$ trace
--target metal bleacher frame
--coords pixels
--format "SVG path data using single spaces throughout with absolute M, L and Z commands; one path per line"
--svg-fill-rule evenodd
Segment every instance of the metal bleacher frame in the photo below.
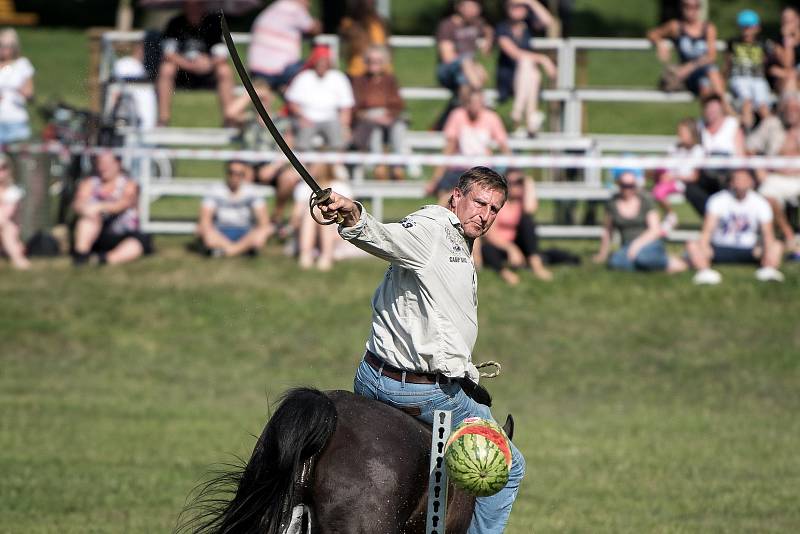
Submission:
M 534 49 L 555 53 L 558 70 L 554 88 L 542 90 L 542 101 L 562 103 L 561 123 L 563 132 L 556 134 L 543 133 L 533 139 L 510 139 L 510 147 L 516 152 L 542 151 L 557 152 L 569 151 L 598 156 L 608 152 L 645 153 L 665 153 L 674 141 L 668 136 L 616 135 L 597 135 L 587 136 L 583 134 L 583 107 L 585 102 L 691 102 L 695 97 L 689 92 L 668 93 L 653 89 L 576 87 L 577 58 L 580 51 L 601 50 L 642 51 L 652 49 L 652 43 L 643 39 L 574 38 L 560 39 L 542 38 L 533 42 Z M 150 221 L 150 202 L 164 195 L 201 196 L 213 181 L 178 179 L 164 182 L 154 179 L 149 163 L 138 166 L 142 171 L 142 187 L 141 214 L 144 228 L 151 232 L 182 233 L 193 231 L 193 222 Z M 217 146 L 229 144 L 235 138 L 236 130 L 220 128 L 157 128 L 148 132 L 130 132 L 126 137 L 126 147 L 155 146 Z M 596 200 L 608 199 L 609 191 L 601 185 L 601 168 L 585 168 L 584 182 L 543 182 L 538 185 L 538 192 L 541 199 Z M 357 197 L 371 199 L 374 214 L 382 218 L 384 199 L 401 198 L 424 198 L 423 184 L 419 182 L 392 183 L 357 179 L 352 186 Z M 110 82 L 115 43 L 141 40 L 145 33 L 140 31 L 126 32 L 110 31 L 102 36 L 99 78 L 103 87 Z M 439 150 L 445 145 L 439 132 L 409 131 L 407 139 L 409 152 Z M 574 226 L 541 226 L 542 237 L 597 237 L 601 228 Z M 400 92 L 406 100 L 448 100 L 452 95 L 448 90 L 440 87 L 403 87 Z M 435 38 L 428 36 L 397 36 L 390 36 L 389 44 L 393 48 L 435 48 Z M 339 36 L 326 34 L 315 37 L 316 42 L 328 44 L 338 58 Z M 248 44 L 252 37 L 247 33 L 233 33 L 236 44 Z M 496 91 L 488 88 L 485 93 L 488 101 L 496 100 Z M 689 234 L 678 232 L 671 237 L 684 240 Z M 272 195 L 271 188 L 264 188 L 265 195 Z M 716 47 L 723 48 L 725 42 L 719 41 Z

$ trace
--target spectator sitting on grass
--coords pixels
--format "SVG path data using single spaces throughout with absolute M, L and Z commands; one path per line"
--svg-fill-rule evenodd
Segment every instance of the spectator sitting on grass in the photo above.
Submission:
M 244 93 L 234 99 L 226 113 L 229 121 L 240 127 L 242 144 L 243 149 L 263 152 L 279 152 L 279 147 L 259 116 L 255 111 L 248 94 Z M 280 224 L 283 220 L 285 208 L 300 177 L 291 165 L 282 155 L 269 162 L 258 163 L 254 167 L 256 183 L 273 186 L 275 190 L 275 207 L 273 213 L 273 222 Z M 275 116 L 273 122 L 289 146 L 293 147 L 294 141 L 291 120 L 285 117 Z M 272 100 L 272 93 L 267 82 L 262 79 L 255 79 L 253 85 L 263 105 L 269 110 Z
M 74 230 L 73 262 L 77 266 L 86 264 L 92 254 L 96 254 L 100 264 L 120 264 L 129 262 L 152 252 L 150 236 L 140 232 L 139 225 L 138 202 L 139 193 L 137 184 L 124 174 L 117 156 L 110 152 L 102 152 L 95 157 L 96 176 L 88 177 L 80 182 L 73 203 L 73 209 L 78 217 Z
M 706 97 L 713 94 L 725 97 L 725 84 L 721 74 L 715 63 L 717 55 L 716 47 L 717 31 L 716 26 L 711 22 L 702 20 L 700 10 L 702 0 L 681 0 L 681 14 L 679 19 L 672 19 L 660 26 L 649 31 L 647 37 L 655 46 L 659 60 L 666 66 L 667 86 L 672 85 L 673 81 L 684 84 L 689 91 L 701 97 Z M 680 65 L 670 65 L 671 57 L 670 49 L 665 40 L 672 40 L 677 51 Z
M 4 252 L 10 260 L 13 267 L 22 270 L 26 270 L 30 267 L 30 263 L 26 257 L 24 247 L 20 239 L 20 231 L 17 219 L 21 199 L 24 195 L 23 191 L 14 183 L 10 160 L 4 153 L 0 153 L 0 252 Z
M 625 271 L 666 271 L 672 273 L 685 270 L 685 264 L 678 259 L 668 256 L 662 238 L 662 231 L 655 203 L 649 196 L 640 191 L 635 171 L 628 169 L 621 169 L 616 177 L 619 192 L 608 202 L 604 227 L 599 251 L 593 259 L 598 263 L 608 263 L 609 269 Z M 619 230 L 621 237 L 622 247 L 610 255 L 613 230 Z
M 383 153 L 384 142 L 389 141 L 393 153 L 398 154 L 405 152 L 405 136 L 407 128 L 405 120 L 401 115 L 404 108 L 404 103 L 399 91 L 399 86 L 395 76 L 388 72 L 389 62 L 389 53 L 387 48 L 382 46 L 372 46 L 367 50 L 365 60 L 367 70 L 365 75 L 352 78 L 352 83 L 355 101 L 353 138 L 355 147 L 360 150 Z M 392 179 L 403 179 L 403 166 L 393 166 L 392 171 Z M 385 178 L 385 167 L 377 167 L 376 177 Z
M 0 145 L 24 140 L 30 137 L 29 115 L 26 109 L 26 103 L 34 97 L 33 67 L 28 59 L 20 56 L 20 46 L 17 32 L 13 29 L 7 28 L 0 31 Z
M 228 62 L 228 56 L 226 46 L 222 41 L 221 19 L 217 13 L 206 14 L 206 3 L 202 0 L 185 0 L 183 13 L 170 20 L 163 35 L 162 46 L 163 54 L 157 80 L 157 84 L 159 116 L 159 125 L 164 126 L 170 122 L 172 97 L 176 86 L 184 88 L 196 89 L 216 87 L 220 103 L 221 109 L 225 110 L 233 96 L 233 74 Z
M 783 281 L 783 275 L 778 269 L 780 265 L 783 247 L 774 237 L 772 225 L 772 211 L 767 201 L 753 190 L 755 175 L 749 169 L 740 169 L 732 172 L 730 183 L 730 189 L 714 194 L 709 200 L 700 239 L 687 243 L 687 252 L 691 266 L 698 271 L 693 280 L 697 284 L 718 284 L 721 280 L 720 273 L 710 268 L 712 264 L 732 263 L 747 264 L 760 264 L 761 268 L 756 271 L 756 278 L 760 281 Z M 761 234 L 761 242 L 759 245 L 759 230 Z
M 533 216 L 539 206 L 533 179 L 525 176 L 521 170 L 513 169 L 507 172 L 508 194 L 507 201 L 499 212 L 494 224 L 481 240 L 481 253 L 482 263 L 494 270 L 510 285 L 516 285 L 520 278 L 514 270 L 518 268 L 529 268 L 538 279 L 548 281 L 552 280 L 552 274 L 544 265 L 539 252 L 537 231 Z
M 322 135 L 327 147 L 334 150 L 344 150 L 351 139 L 350 129 L 354 99 L 350 81 L 341 71 L 331 68 L 331 53 L 327 46 L 316 46 L 307 63 L 309 68 L 301 72 L 293 79 L 286 92 L 286 99 L 291 113 L 294 119 L 294 128 L 296 135 L 296 147 L 299 151 L 312 149 L 312 142 L 317 134 Z
M 762 119 L 770 115 L 770 88 L 765 76 L 765 71 L 768 54 L 767 44 L 758 37 L 760 30 L 760 20 L 758 14 L 751 10 L 742 10 L 737 17 L 737 23 L 741 31 L 740 38 L 729 40 L 728 45 L 727 61 L 730 87 L 741 108 L 741 116 L 742 124 L 745 130 L 750 130 L 755 124 L 755 111 Z
M 539 67 L 543 69 L 552 80 L 556 75 L 556 68 L 552 60 L 546 55 L 533 52 L 531 44 L 534 23 L 544 28 L 552 26 L 555 21 L 548 11 L 536 0 L 507 0 L 506 7 L 508 19 L 498 24 L 496 31 L 499 54 L 497 70 L 497 86 L 501 103 L 510 97 L 514 96 L 511 117 L 515 127 L 514 134 L 520 136 L 528 136 L 536 133 L 543 123 L 544 115 L 539 109 L 539 94 L 542 82 Z
M 339 31 L 344 47 L 347 65 L 347 74 L 352 78 L 365 75 L 369 69 L 367 62 L 369 49 L 378 46 L 385 47 L 388 42 L 388 25 L 377 12 L 375 6 L 375 0 L 349 0 L 347 13 L 340 23 Z M 388 61 L 388 54 L 386 67 L 387 72 L 391 72 L 391 66 Z
M 321 23 L 309 14 L 310 0 L 277 0 L 269 5 L 255 20 L 252 27 L 252 41 L 248 49 L 248 66 L 255 78 L 264 78 L 274 91 L 283 92 L 294 76 L 300 72 L 304 65 L 302 59 L 302 40 L 304 35 L 317 35 L 322 29 Z
M 203 199 L 198 227 L 199 236 L 209 255 L 217 257 L 222 256 L 238 256 L 246 253 L 254 254 L 263 248 L 272 232 L 273 227 L 270 223 L 265 201 L 252 186 L 253 176 L 253 168 L 245 161 L 233 160 L 226 163 L 226 183 L 215 187 L 213 191 Z
M 297 230 L 298 258 L 300 267 L 305 270 L 315 265 L 314 257 L 316 253 L 316 268 L 322 271 L 327 271 L 331 269 L 336 258 L 337 247 L 341 245 L 353 249 L 339 237 L 336 225 L 321 225 L 316 223 L 312 217 L 309 208 L 309 201 L 311 194 L 311 188 L 304 182 L 299 182 L 295 189 L 294 198 L 294 209 L 292 217 L 292 226 Z M 315 164 L 309 169 L 322 188 L 332 188 L 340 195 L 351 196 L 351 191 L 347 180 L 345 167 L 328 164 Z M 316 214 L 321 220 L 321 214 L 317 209 Z
M 444 155 L 487 156 L 492 155 L 492 143 L 495 143 L 503 154 L 511 154 L 507 133 L 499 116 L 496 112 L 485 107 L 481 90 L 469 88 L 465 91 L 463 105 L 453 110 L 448 117 L 443 130 L 446 141 Z M 426 194 L 437 194 L 440 205 L 446 205 L 452 191 L 465 169 L 458 167 L 447 168 L 441 165 L 435 169 L 432 177 L 426 187 Z
M 488 78 L 486 71 L 474 58 L 479 50 L 484 54 L 489 54 L 493 44 L 493 32 L 491 27 L 481 16 L 482 6 L 478 0 L 455 0 L 454 13 L 440 22 L 436 34 L 439 63 L 437 69 L 437 78 L 440 84 L 457 94 L 463 85 L 478 89 L 484 86 Z
M 700 141 L 706 156 L 745 156 L 744 136 L 737 118 L 726 115 L 721 98 L 715 94 L 702 101 L 702 120 L 699 125 Z M 686 183 L 685 195 L 687 200 L 701 217 L 705 212 L 705 206 L 709 196 L 721 190 L 726 186 L 725 181 L 727 177 L 726 172 L 716 169 L 705 169 L 700 172 L 699 178 L 695 181 Z

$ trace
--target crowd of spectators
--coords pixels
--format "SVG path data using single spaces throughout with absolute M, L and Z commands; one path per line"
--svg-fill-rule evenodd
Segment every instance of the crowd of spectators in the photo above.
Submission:
M 718 59 L 717 26 L 702 16 L 702 0 L 680 0 L 679 15 L 646 33 L 663 65 L 661 86 L 664 91 L 689 90 L 700 98 L 701 116 L 679 121 L 672 156 L 686 162 L 648 174 L 636 169 L 616 169 L 613 179 L 617 192 L 608 203 L 597 260 L 616 270 L 680 272 L 694 267 L 698 284 L 720 281 L 711 264 L 734 261 L 760 263 L 759 280 L 779 280 L 782 252 L 798 259 L 800 248 L 785 208 L 800 198 L 800 177 L 794 169 L 748 171 L 698 168 L 690 162 L 704 156 L 800 156 L 800 95 L 797 81 L 800 64 L 800 16 L 792 6 L 782 9 L 780 35 L 762 38 L 760 14 L 750 8 L 740 11 L 735 19 L 740 33 L 726 43 L 723 57 Z M 303 40 L 321 33 L 322 25 L 310 12 L 310 0 L 275 0 L 254 20 L 247 60 L 260 100 L 274 113 L 276 125 L 293 149 L 405 153 L 408 117 L 388 46 L 390 26 L 377 12 L 374 0 L 352 0 L 339 28 L 343 57 L 342 71 L 328 46 L 317 45 L 303 58 Z M 453 0 L 452 9 L 436 26 L 436 80 L 453 94 L 440 121 L 446 155 L 485 156 L 495 153 L 512 154 L 504 119 L 486 103 L 484 91 L 490 82 L 484 58 L 497 53 L 496 86 L 500 103 L 513 98 L 508 119 L 514 137 L 535 136 L 545 123 L 539 96 L 546 79 L 554 80 L 557 68 L 550 55 L 535 51 L 531 42 L 560 23 L 539 0 L 506 0 L 501 22 L 490 25 L 478 0 Z M 209 256 L 253 255 L 273 236 L 296 235 L 295 250 L 302 268 L 330 269 L 335 257 L 336 235 L 327 228 L 318 228 L 307 214 L 308 190 L 292 167 L 279 159 L 252 165 L 239 160 L 226 163 L 226 182 L 203 200 L 198 225 L 198 237 Z M 162 34 L 155 88 L 158 125 L 169 124 L 174 88 L 216 88 L 225 124 L 238 127 L 243 148 L 273 153 L 277 147 L 244 93 L 237 96 L 218 17 L 207 12 L 202 0 L 184 0 L 182 13 L 170 20 Z M 72 206 L 76 216 L 73 250 L 76 265 L 86 263 L 94 255 L 101 263 L 121 263 L 151 252 L 149 238 L 139 232 L 136 203 L 139 190 L 110 153 L 96 157 L 95 174 L 81 182 Z M 519 280 L 516 269 L 529 269 L 540 280 L 553 278 L 539 252 L 534 217 L 537 205 L 534 182 L 521 170 L 508 170 L 510 197 L 496 228 L 476 247 L 476 262 L 494 270 L 511 285 Z M 0 31 L 0 145 L 31 136 L 25 104 L 33 95 L 33 66 L 22 56 L 15 31 Z M 2 246 L 17 268 L 27 267 L 13 219 L 20 198 L 9 172 L 0 170 Z M 683 256 L 669 256 L 664 238 L 679 224 L 671 199 L 680 193 L 705 222 L 700 240 L 689 243 Z M 463 167 L 436 167 L 424 189 L 445 203 Z M 141 79 L 146 72 L 142 49 L 135 47 L 132 54 L 117 61 L 114 72 L 116 79 Z M 313 168 L 319 180 L 347 190 L 347 169 L 324 164 Z M 276 202 L 270 218 L 254 184 L 271 185 L 276 190 Z M 371 172 L 380 179 L 404 180 L 404 166 L 376 166 Z M 613 235 L 621 235 L 621 247 L 612 252 Z

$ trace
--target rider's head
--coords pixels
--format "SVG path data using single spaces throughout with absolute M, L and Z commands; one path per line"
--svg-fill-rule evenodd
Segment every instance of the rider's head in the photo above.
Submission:
M 507 182 L 505 178 L 489 168 L 479 166 L 468 170 L 462 174 L 449 200 L 449 208 L 459 219 L 465 236 L 470 239 L 475 239 L 488 231 L 507 198 L 508 192 Z

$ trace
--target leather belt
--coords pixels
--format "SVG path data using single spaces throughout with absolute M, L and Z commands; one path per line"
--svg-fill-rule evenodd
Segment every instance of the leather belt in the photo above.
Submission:
M 403 381 L 403 373 L 405 373 L 405 382 L 416 384 L 426 384 L 449 383 L 452 379 L 440 373 L 421 373 L 409 371 L 397 368 L 386 363 L 368 349 L 365 354 L 364 359 L 372 368 L 389 378 L 399 382 Z

